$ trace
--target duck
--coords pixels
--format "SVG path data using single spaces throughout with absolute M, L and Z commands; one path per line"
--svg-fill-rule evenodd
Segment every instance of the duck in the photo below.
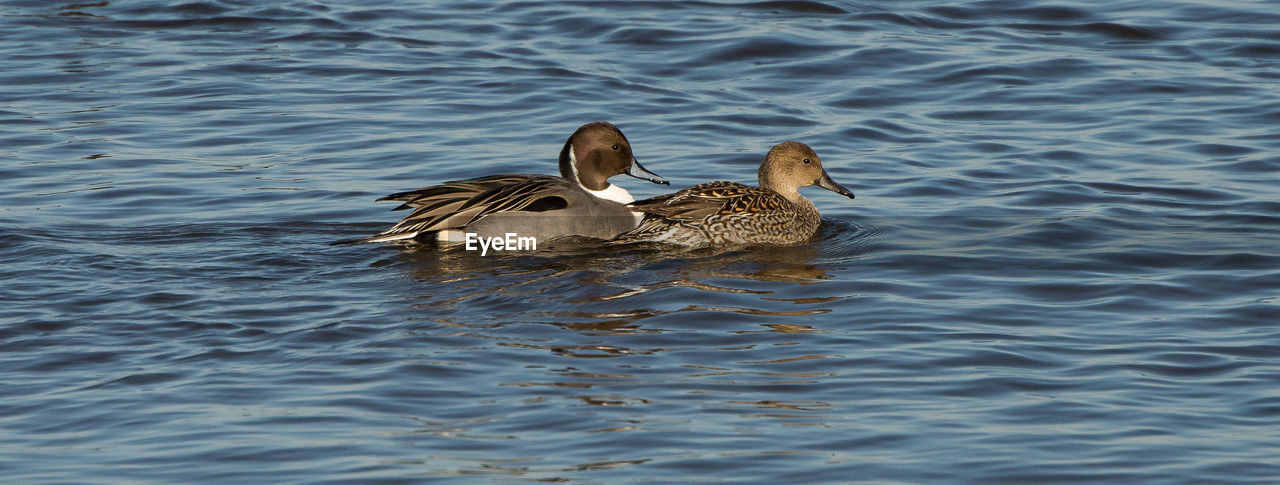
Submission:
M 617 236 L 609 242 L 614 244 L 652 242 L 691 247 L 750 245 L 770 245 L 785 246 L 803 243 L 815 234 L 821 221 L 820 214 L 813 202 L 801 195 L 797 189 L 814 185 L 853 199 L 855 194 L 834 181 L 825 170 L 816 152 L 806 144 L 795 141 L 787 141 L 770 148 L 758 171 L 758 187 L 731 181 L 715 181 L 692 186 L 676 192 L 630 203 L 627 207 L 644 214 L 639 226 Z
M 636 227 L 644 215 L 624 205 L 635 200 L 628 191 L 608 181 L 612 176 L 624 174 L 659 184 L 670 185 L 666 179 L 644 168 L 634 157 L 631 145 L 620 129 L 611 123 L 600 121 L 582 125 L 566 141 L 559 155 L 559 176 L 528 174 L 503 174 L 446 182 L 441 184 L 388 195 L 376 200 L 402 202 L 395 210 L 413 209 L 401 221 L 386 230 L 356 242 L 431 241 L 463 242 L 469 236 L 482 238 L 503 237 L 510 233 L 540 241 L 577 236 L 607 240 Z

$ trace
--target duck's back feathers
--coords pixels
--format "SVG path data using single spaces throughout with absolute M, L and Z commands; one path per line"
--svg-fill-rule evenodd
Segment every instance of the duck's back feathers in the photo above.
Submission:
M 715 181 L 692 186 L 677 192 L 635 202 L 628 205 L 634 210 L 673 220 L 686 221 L 700 220 L 712 215 L 725 216 L 741 213 L 763 213 L 786 210 L 790 207 L 790 202 L 774 191 L 730 181 Z
M 526 181 L 538 175 L 513 174 L 506 174 L 455 181 L 451 181 L 438 185 L 388 195 L 380 198 L 375 201 L 399 201 L 404 203 L 391 210 L 401 210 L 418 207 L 441 200 L 460 198 L 469 200 L 476 195 Z

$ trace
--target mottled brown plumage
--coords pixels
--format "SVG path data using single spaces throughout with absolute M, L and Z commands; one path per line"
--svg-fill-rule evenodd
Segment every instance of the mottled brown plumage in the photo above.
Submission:
M 820 221 L 820 215 L 813 203 L 799 194 L 797 188 L 816 185 L 853 198 L 852 193 L 832 180 L 822 167 L 816 153 L 804 143 L 789 141 L 775 146 L 767 154 L 758 174 L 761 187 L 753 187 L 735 182 L 721 181 L 699 184 L 677 192 L 632 203 L 628 206 L 646 214 L 638 227 L 615 238 L 616 242 L 661 242 L 693 247 L 753 244 L 790 245 L 806 241 L 815 233 Z

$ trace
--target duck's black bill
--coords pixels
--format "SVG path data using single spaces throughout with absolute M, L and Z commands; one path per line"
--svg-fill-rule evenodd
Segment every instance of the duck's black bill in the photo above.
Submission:
M 821 176 L 815 180 L 815 185 L 834 192 L 848 197 L 854 200 L 855 196 L 854 193 L 834 181 L 824 170 Z
M 662 177 L 647 170 L 637 161 L 633 159 L 632 162 L 631 167 L 626 174 L 633 177 L 659 184 L 669 185 L 669 181 Z

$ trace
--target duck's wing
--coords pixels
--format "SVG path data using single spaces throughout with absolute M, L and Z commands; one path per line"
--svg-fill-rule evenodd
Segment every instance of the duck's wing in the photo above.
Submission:
M 783 210 L 789 202 L 775 191 L 728 181 L 718 181 L 696 185 L 674 193 L 634 202 L 627 205 L 634 210 L 676 221 L 697 221 L 713 215 L 729 215 L 739 213 L 766 213 Z
M 389 195 L 377 200 L 391 200 L 403 202 L 395 210 L 412 209 L 414 210 L 392 228 L 364 240 L 369 242 L 386 241 L 411 238 L 418 234 L 465 226 L 489 214 L 506 211 L 543 211 L 561 209 L 567 207 L 567 199 L 563 197 L 564 191 L 575 189 L 567 180 L 555 176 L 515 174 L 491 176 L 466 180 L 447 182 L 443 184 Z

